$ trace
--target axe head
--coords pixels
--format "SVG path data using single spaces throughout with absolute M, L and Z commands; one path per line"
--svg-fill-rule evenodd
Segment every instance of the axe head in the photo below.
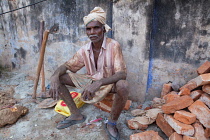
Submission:
M 59 29 L 59 24 L 55 24 L 49 29 L 49 33 L 54 34 L 52 33 L 56 33 Z

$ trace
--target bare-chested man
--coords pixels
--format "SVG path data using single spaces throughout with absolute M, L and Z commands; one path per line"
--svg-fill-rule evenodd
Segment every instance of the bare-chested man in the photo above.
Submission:
M 59 67 L 54 73 L 51 78 L 51 84 L 50 93 L 52 97 L 58 99 L 59 96 L 67 105 L 71 112 L 71 116 L 62 121 L 57 124 L 57 129 L 62 129 L 70 126 L 76 124 L 84 122 L 86 117 L 79 111 L 70 95 L 66 85 L 77 87 L 83 89 L 82 96 L 83 101 L 90 101 L 94 99 L 96 92 L 100 91 L 101 94 L 107 94 L 103 92 L 109 92 L 114 93 L 115 96 L 110 116 L 106 125 L 107 133 L 109 134 L 110 138 L 119 139 L 119 135 L 116 123 L 124 107 L 128 97 L 128 84 L 126 80 L 126 68 L 122 53 L 122 51 L 118 42 L 112 39 L 105 37 L 104 33 L 109 31 L 110 27 L 105 23 L 106 18 L 106 14 L 103 9 L 99 7 L 95 7 L 89 14 L 83 18 L 86 28 L 86 33 L 91 41 L 79 49 L 75 55 L 69 60 L 64 64 Z M 86 67 L 87 72 L 84 76 L 75 73 L 83 67 Z M 66 73 L 68 69 L 71 73 Z M 100 88 L 105 86 L 105 90 Z

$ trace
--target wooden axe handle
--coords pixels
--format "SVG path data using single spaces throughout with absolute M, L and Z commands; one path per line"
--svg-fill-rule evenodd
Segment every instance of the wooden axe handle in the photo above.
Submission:
M 49 33 L 49 30 L 48 30 L 44 31 L 44 33 L 42 43 L 40 54 L 40 56 L 37 69 L 36 78 L 34 84 L 34 89 L 32 98 L 35 99 L 36 99 L 36 93 L 39 79 L 40 75 L 40 73 L 42 66 L 44 58 L 45 50 L 48 37 Z

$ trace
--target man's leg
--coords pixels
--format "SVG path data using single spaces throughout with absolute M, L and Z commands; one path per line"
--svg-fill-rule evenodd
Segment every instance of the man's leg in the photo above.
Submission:
M 114 100 L 111 111 L 109 120 L 107 121 L 109 121 L 107 125 L 107 128 L 111 135 L 115 137 L 117 136 L 117 132 L 116 123 L 125 105 L 128 98 L 128 82 L 125 80 L 121 80 L 116 83 L 116 92 Z
M 76 104 L 75 104 L 73 99 L 70 94 L 69 91 L 65 85 L 74 86 L 74 85 L 71 79 L 68 74 L 63 74 L 65 75 L 60 76 L 60 81 L 62 85 L 61 86 L 59 90 L 59 94 L 58 92 L 60 98 L 64 101 L 70 110 L 71 112 L 71 116 L 65 119 L 68 120 L 81 120 L 83 119 L 83 115 L 81 114 L 79 110 L 76 106 Z M 58 126 L 56 127 L 59 127 L 59 123 Z M 60 125 L 62 125 L 61 123 Z

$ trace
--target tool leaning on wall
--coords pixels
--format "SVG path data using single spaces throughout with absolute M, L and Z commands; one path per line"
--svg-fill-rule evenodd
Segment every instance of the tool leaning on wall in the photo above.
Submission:
M 39 80 L 40 74 L 42 67 L 44 59 L 45 50 L 47 41 L 48 39 L 48 35 L 51 34 L 55 33 L 59 30 L 59 26 L 58 24 L 54 24 L 49 30 L 45 30 L 43 36 L 43 38 L 41 48 L 39 60 L 37 69 L 36 78 L 34 84 L 34 88 L 32 98 L 35 99 L 36 99 L 36 96 L 37 88 Z

